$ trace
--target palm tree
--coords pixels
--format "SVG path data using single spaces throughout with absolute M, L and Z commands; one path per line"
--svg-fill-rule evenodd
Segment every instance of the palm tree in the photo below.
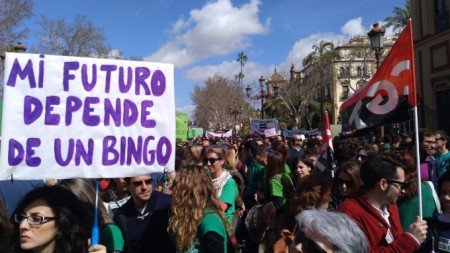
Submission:
M 323 41 L 320 41 L 319 45 L 313 45 L 312 49 L 314 50 L 314 51 L 310 53 L 303 59 L 303 63 L 304 67 L 308 66 L 314 63 L 325 62 L 339 58 L 339 56 L 338 52 L 334 50 L 334 44 L 331 42 L 326 41 L 322 40 Z
M 241 67 L 240 72 L 237 76 L 236 75 L 237 79 L 239 79 L 239 83 L 243 84 L 242 83 L 241 81 L 242 81 L 244 76 L 243 71 L 243 67 L 245 64 L 245 63 L 248 59 L 247 55 L 246 55 L 242 52 L 238 54 L 238 58 L 236 59 L 239 63 L 240 61 L 240 67 Z
M 410 14 L 411 14 L 410 0 L 407 0 L 406 3 L 405 9 L 404 9 L 400 7 L 394 7 L 393 11 L 393 15 L 386 18 L 385 21 L 387 22 L 385 26 L 388 27 L 393 26 L 395 31 L 399 28 L 402 28 L 406 26 L 411 16 Z

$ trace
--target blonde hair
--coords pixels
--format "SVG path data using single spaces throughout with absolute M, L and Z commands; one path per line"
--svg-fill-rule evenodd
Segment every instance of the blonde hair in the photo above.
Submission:
M 207 207 L 219 215 L 227 229 L 228 234 L 227 222 L 223 213 L 219 207 L 219 201 L 211 178 L 203 167 L 196 165 L 183 165 L 177 173 L 172 186 L 173 200 L 171 208 L 172 216 L 169 220 L 168 232 L 174 237 L 177 249 L 181 251 L 186 250 L 197 235 L 197 231 L 204 214 L 204 209 Z
M 228 169 L 231 169 L 236 170 L 238 161 L 236 155 L 236 151 L 234 147 L 232 146 L 230 146 L 225 149 L 225 160 L 228 165 Z

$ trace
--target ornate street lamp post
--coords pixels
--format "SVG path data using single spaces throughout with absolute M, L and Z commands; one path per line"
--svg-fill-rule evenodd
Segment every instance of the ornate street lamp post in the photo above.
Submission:
M 370 39 L 372 50 L 374 50 L 375 54 L 376 62 L 376 66 L 377 70 L 378 70 L 380 63 L 380 59 L 382 54 L 385 29 L 378 24 L 379 23 L 373 23 L 373 28 L 369 31 L 368 35 Z
M 370 39 L 372 49 L 375 53 L 376 63 L 376 69 L 378 70 L 380 66 L 380 59 L 382 54 L 383 48 L 383 43 L 384 39 L 385 29 L 378 24 L 380 23 L 373 23 L 373 28 L 369 31 L 368 35 Z M 380 135 L 382 139 L 384 136 L 384 126 L 380 126 Z
M 264 99 L 274 98 L 278 96 L 278 92 L 279 88 L 276 84 L 272 87 L 273 91 L 270 90 L 270 86 L 269 82 L 266 82 L 266 89 L 264 86 L 265 79 L 262 75 L 258 80 L 259 82 L 259 95 L 254 96 L 253 99 L 260 99 L 261 101 L 261 117 L 263 120 L 264 116 Z M 246 94 L 249 99 L 253 98 L 252 97 L 252 87 L 249 85 L 247 85 L 246 90 Z M 270 77 L 269 80 L 270 82 Z

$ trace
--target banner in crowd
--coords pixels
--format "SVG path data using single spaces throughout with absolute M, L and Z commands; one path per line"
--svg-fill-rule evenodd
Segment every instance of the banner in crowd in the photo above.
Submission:
M 287 130 L 283 130 L 283 136 L 286 138 L 292 138 L 292 137 L 294 134 L 305 135 L 305 137 L 307 137 L 319 135 L 321 134 L 321 131 L 317 128 L 310 130 L 301 130 L 297 129 Z
M 206 131 L 205 136 L 208 138 L 225 138 L 232 137 L 232 130 L 230 130 L 226 132 L 216 132 Z
M 124 177 L 174 169 L 175 133 L 174 69 L 172 64 L 127 61 L 91 58 L 71 57 L 17 53 L 7 53 L 5 61 L 3 118 L 0 169 L 0 179 L 22 179 L 73 178 Z
M 265 136 L 265 130 L 273 128 L 276 129 L 276 132 L 279 133 L 279 124 L 277 119 L 256 119 L 250 118 L 250 125 L 251 129 L 250 133 L 254 134 L 255 133 L 256 133 L 262 136 Z M 268 132 L 271 133 L 271 132 L 272 131 Z
M 340 108 L 341 119 L 343 127 L 343 131 L 358 130 L 374 126 L 379 126 L 408 120 L 410 117 L 408 111 L 410 107 L 417 105 L 416 88 L 414 72 L 414 56 L 411 24 L 410 21 L 406 27 L 399 36 L 396 42 L 385 59 L 383 63 L 370 81 L 342 104 Z
M 323 143 L 320 150 L 319 156 L 316 163 L 316 167 L 323 172 L 326 170 L 330 171 L 332 173 L 332 177 L 336 166 L 334 156 L 334 152 L 332 140 L 330 123 L 328 111 L 325 111 L 324 120 L 324 129 L 322 134 L 323 142 Z
M 189 115 L 185 113 L 176 113 L 176 138 L 181 140 L 182 141 L 186 141 L 187 139 L 188 132 L 189 126 L 188 127 L 189 121 Z

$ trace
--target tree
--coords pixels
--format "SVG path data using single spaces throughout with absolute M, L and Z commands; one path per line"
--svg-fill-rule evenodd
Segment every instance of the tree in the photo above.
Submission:
M 331 60 L 339 58 L 339 54 L 334 50 L 334 45 L 332 42 L 328 42 L 324 40 L 320 41 L 319 45 L 314 45 L 312 46 L 313 52 L 309 53 L 303 60 L 303 66 L 306 67 L 312 64 L 317 63 L 325 62 Z
M 384 26 L 389 27 L 393 26 L 395 31 L 396 29 L 402 28 L 406 26 L 411 16 L 411 7 L 410 0 L 407 0 L 406 3 L 405 9 L 404 9 L 400 7 L 394 7 L 393 11 L 393 15 L 386 18 L 385 21 L 388 23 Z
M 44 54 L 52 54 L 73 56 L 96 57 L 107 57 L 110 52 L 109 46 L 106 41 L 106 38 L 103 32 L 100 28 L 96 28 L 86 16 L 81 15 L 77 15 L 73 23 L 69 24 L 63 19 L 52 20 L 42 16 L 41 19 L 42 32 L 38 36 L 38 43 L 35 50 L 36 50 Z
M 33 8 L 33 0 L 0 0 L 0 46 L 1 54 L 4 55 L 5 47 L 9 44 L 14 44 L 18 42 L 26 39 L 28 35 L 28 29 L 24 28 L 23 29 L 19 29 L 21 22 L 31 17 Z
M 217 75 L 212 76 L 207 79 L 204 87 L 196 86 L 191 94 L 191 97 L 195 105 L 194 116 L 198 126 L 212 130 L 221 130 L 230 129 L 234 124 L 234 116 L 229 113 L 228 108 L 233 108 L 235 105 L 242 106 L 242 113 L 237 116 L 237 122 L 241 122 L 245 119 L 248 119 L 252 111 L 250 105 L 245 100 L 243 90 L 239 84 L 231 81 L 224 77 Z
M 243 67 L 248 59 L 247 55 L 246 55 L 242 52 L 238 54 L 238 58 L 236 59 L 239 63 L 240 61 L 240 73 L 235 76 L 235 78 L 237 78 L 239 83 L 242 84 L 242 81 L 245 75 L 243 73 Z

